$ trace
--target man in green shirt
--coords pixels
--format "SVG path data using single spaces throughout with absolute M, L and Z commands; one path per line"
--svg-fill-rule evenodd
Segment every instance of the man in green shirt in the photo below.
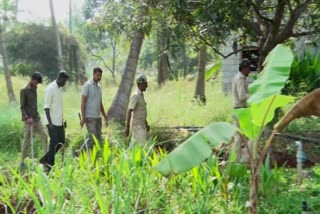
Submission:
M 26 167 L 25 166 L 24 160 L 27 156 L 27 148 L 31 142 L 31 134 L 34 133 L 39 135 L 43 144 L 43 148 L 44 152 L 47 152 L 47 136 L 44 130 L 42 123 L 41 123 L 37 105 L 37 85 L 42 83 L 42 75 L 38 72 L 32 73 L 31 79 L 27 85 L 20 91 L 20 107 L 22 116 L 22 120 L 24 123 L 24 135 L 21 154 L 21 162 L 20 166 L 22 169 Z M 31 133 L 31 129 L 32 129 L 32 133 Z

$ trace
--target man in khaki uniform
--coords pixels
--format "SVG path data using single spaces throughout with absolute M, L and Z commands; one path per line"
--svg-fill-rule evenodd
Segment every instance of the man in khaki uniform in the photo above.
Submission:
M 247 78 L 251 70 L 252 65 L 248 59 L 244 59 L 240 62 L 239 67 L 239 71 L 235 76 L 233 79 L 232 84 L 233 105 L 233 109 L 246 108 L 247 106 L 247 100 L 249 99 L 250 95 L 248 89 Z M 237 159 L 238 161 L 242 159 L 241 149 L 242 141 L 240 136 L 237 132 L 234 137 L 234 141 L 233 150 L 237 155 Z M 239 128 L 240 127 L 238 118 L 234 115 L 233 114 L 233 118 L 237 127 Z M 248 160 L 242 160 L 245 162 Z
M 131 116 L 133 112 L 132 130 L 133 128 L 133 139 L 137 141 L 139 143 L 143 145 L 147 142 L 147 132 L 148 132 L 150 128 L 147 121 L 147 112 L 146 103 L 144 97 L 144 93 L 146 90 L 148 86 L 147 79 L 143 74 L 136 79 L 137 86 L 137 90 L 133 95 L 130 100 L 129 109 L 127 115 L 126 124 L 126 128 L 125 132 L 126 136 L 128 136 L 130 132 L 130 126 Z
M 27 148 L 31 142 L 31 134 L 35 133 L 39 135 L 43 144 L 43 148 L 44 152 L 47 152 L 47 136 L 44 130 L 43 126 L 41 122 L 37 104 L 37 85 L 42 83 L 42 75 L 38 72 L 32 73 L 31 79 L 27 85 L 20 91 L 20 107 L 22 116 L 22 120 L 24 123 L 24 135 L 21 154 L 21 161 L 20 168 L 23 169 L 26 167 L 24 161 L 27 156 Z

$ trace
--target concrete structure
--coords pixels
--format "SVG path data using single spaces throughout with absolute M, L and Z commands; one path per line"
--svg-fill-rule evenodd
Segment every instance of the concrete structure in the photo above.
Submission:
M 238 71 L 239 62 L 240 62 L 242 58 L 242 54 L 240 53 L 236 53 L 238 54 L 231 55 L 231 56 L 227 58 L 222 60 L 222 88 L 224 93 L 226 94 L 230 92 L 231 90 L 232 84 L 232 80 L 235 75 Z M 231 46 L 224 46 L 222 49 L 222 53 L 225 55 L 229 53 L 233 52 L 233 50 Z

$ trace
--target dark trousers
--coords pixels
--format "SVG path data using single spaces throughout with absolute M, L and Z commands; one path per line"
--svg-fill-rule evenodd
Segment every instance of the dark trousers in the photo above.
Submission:
M 101 133 L 102 127 L 102 119 L 100 118 L 87 118 L 86 121 L 86 125 L 89 135 L 89 139 L 88 137 L 87 143 L 89 148 L 92 149 L 94 145 L 95 144 L 92 136 L 94 135 L 99 142 L 100 144 L 102 140 L 102 131 Z
M 50 166 L 54 166 L 55 160 L 55 155 L 59 150 L 65 143 L 65 131 L 63 126 L 55 126 L 51 129 L 50 130 L 48 126 L 48 130 L 50 139 L 49 151 L 40 159 L 40 162 L 43 162 Z

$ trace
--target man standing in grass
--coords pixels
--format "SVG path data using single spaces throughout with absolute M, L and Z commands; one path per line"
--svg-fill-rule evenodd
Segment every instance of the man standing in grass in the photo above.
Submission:
M 235 76 L 233 79 L 232 85 L 233 103 L 233 109 L 246 108 L 247 108 L 247 100 L 249 99 L 250 95 L 248 89 L 248 87 L 247 78 L 251 70 L 252 65 L 248 59 L 244 59 L 240 62 L 239 67 L 239 71 Z M 240 160 L 242 155 L 243 157 L 244 155 L 245 154 L 241 154 L 241 151 L 242 141 L 240 136 L 237 132 L 235 136 L 234 135 L 234 140 L 233 151 L 237 156 L 237 160 Z M 233 115 L 233 118 L 237 127 L 240 128 L 239 121 L 236 115 Z M 247 159 L 242 161 L 247 162 Z
M 49 170 L 54 166 L 55 160 L 55 155 L 61 147 L 61 146 L 65 144 L 65 128 L 66 124 L 63 120 L 63 108 L 61 88 L 64 86 L 69 77 L 64 71 L 60 71 L 57 77 L 57 79 L 48 85 L 45 93 L 44 110 L 46 115 L 45 119 L 49 134 L 50 138 L 50 143 L 49 150 L 39 161 L 43 164 L 47 166 Z
M 22 146 L 21 157 L 21 161 L 20 168 L 22 169 L 26 168 L 24 161 L 27 156 L 27 147 L 30 145 L 31 141 L 32 134 L 35 133 L 39 135 L 41 140 L 43 144 L 43 148 L 44 152 L 47 152 L 47 136 L 42 125 L 38 111 L 37 100 L 37 85 L 42 83 L 42 75 L 38 72 L 32 73 L 31 79 L 27 85 L 20 91 L 20 107 L 22 115 L 22 120 L 24 123 L 24 136 Z
M 133 139 L 137 141 L 139 142 L 137 143 L 145 144 L 147 141 L 147 133 L 150 129 L 150 128 L 147 121 L 147 112 L 146 103 L 144 97 L 144 93 L 146 90 L 148 86 L 147 78 L 143 75 L 140 75 L 136 80 L 137 86 L 137 90 L 133 95 L 130 100 L 129 109 L 127 115 L 125 132 L 126 136 L 128 136 L 130 132 L 130 128 L 131 116 L 133 112 L 132 130 L 133 128 Z
M 86 82 L 83 86 L 82 90 L 81 109 L 82 118 L 80 124 L 82 128 L 85 123 L 89 134 L 89 139 L 86 141 L 88 148 L 92 148 L 94 144 L 93 137 L 93 134 L 101 143 L 102 139 L 102 121 L 100 116 L 100 112 L 101 113 L 107 125 L 107 119 L 102 101 L 102 91 L 100 81 L 102 77 L 102 73 L 103 73 L 102 69 L 97 67 L 93 69 L 93 79 Z

